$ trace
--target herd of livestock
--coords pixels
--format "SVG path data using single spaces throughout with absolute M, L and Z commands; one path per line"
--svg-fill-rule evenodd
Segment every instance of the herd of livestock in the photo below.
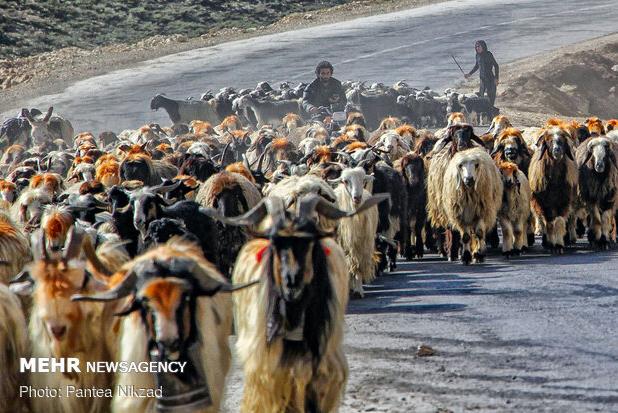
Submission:
M 340 128 L 327 117 L 323 122 L 306 119 L 297 102 L 303 91 L 284 85 L 277 91 L 262 83 L 252 92 L 227 88 L 198 100 L 174 100 L 157 94 L 150 107 L 166 109 L 173 126 L 152 124 L 121 132 L 75 133 L 70 122 L 52 111 L 25 110 L 4 122 L 0 131 L 3 153 L 0 163 L 0 363 L 0 411 L 73 412 L 219 411 L 232 358 L 228 338 L 235 331 L 236 350 L 244 371 L 243 412 L 335 412 L 341 401 L 349 372 L 342 344 L 344 315 L 349 297 L 363 297 L 363 286 L 384 272 L 396 270 L 398 256 L 420 260 L 429 250 L 466 264 L 484 262 L 488 243 L 508 257 L 522 253 L 534 243 L 534 234 L 542 235 L 542 246 L 557 255 L 586 234 L 592 249 L 607 249 L 616 238 L 618 121 L 589 118 L 584 123 L 550 118 L 545 125 L 519 130 L 479 97 L 411 89 L 401 81 L 392 87 L 348 83 L 347 123 Z M 19 357 L 58 358 L 75 357 L 87 361 L 186 361 L 191 368 L 181 374 L 64 372 L 19 374 Z M 115 390 L 113 397 L 95 397 L 94 389 L 113 388 L 162 388 L 162 394 L 149 397 L 126 396 Z M 85 390 L 85 396 L 43 397 L 36 390 L 71 385 Z M 478 135 L 469 123 L 475 113 L 494 117 L 487 133 Z M 433 131 L 422 127 L 445 126 Z

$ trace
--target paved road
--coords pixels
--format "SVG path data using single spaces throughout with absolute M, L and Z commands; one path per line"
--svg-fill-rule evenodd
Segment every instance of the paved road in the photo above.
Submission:
M 462 76 L 449 56 L 454 53 L 467 71 L 473 66 L 473 43 L 475 39 L 485 38 L 500 63 L 504 63 L 569 44 L 614 32 L 618 26 L 618 14 L 611 12 L 618 7 L 618 0 L 602 0 L 587 2 L 575 0 L 465 0 L 447 2 L 415 9 L 228 43 L 181 53 L 145 62 L 132 69 L 118 71 L 76 83 L 57 95 L 40 97 L 28 103 L 28 107 L 46 107 L 50 104 L 72 121 L 77 130 L 101 131 L 134 128 L 151 121 L 168 124 L 169 120 L 163 111 L 154 113 L 149 110 L 149 100 L 155 93 L 163 92 L 172 97 L 181 98 L 192 96 L 198 98 L 203 91 L 227 86 L 252 87 L 262 80 L 277 82 L 285 80 L 308 81 L 313 77 L 312 70 L 317 61 L 326 58 L 335 63 L 337 76 L 341 79 L 357 79 L 392 83 L 405 78 L 413 86 L 422 87 L 428 85 L 439 90 L 452 84 Z M 0 118 L 16 114 L 19 107 L 1 114 Z
M 465 267 L 430 256 L 419 262 L 402 263 L 397 273 L 379 278 L 373 285 L 366 287 L 367 298 L 351 301 L 346 318 L 346 351 L 350 366 L 350 379 L 341 413 L 374 412 L 394 413 L 479 412 L 618 412 L 618 298 L 617 277 L 618 251 L 590 252 L 582 245 L 563 256 L 552 257 L 544 253 L 537 245 L 530 254 L 505 261 L 496 253 L 484 264 Z M 237 411 L 241 382 L 237 368 L 231 381 L 227 405 L 229 413 Z M 420 358 L 414 355 L 419 344 L 431 346 L 436 352 L 436 356 Z

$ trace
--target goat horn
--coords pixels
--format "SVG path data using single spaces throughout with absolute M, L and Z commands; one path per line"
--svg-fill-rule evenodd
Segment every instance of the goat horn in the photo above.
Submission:
M 70 296 L 72 301 L 111 301 L 123 298 L 131 294 L 137 284 L 138 278 L 134 271 L 129 271 L 120 283 L 110 290 L 100 293 L 92 295 L 84 295 L 78 294 Z
M 44 118 L 43 119 L 44 122 L 48 122 L 50 120 L 53 110 L 53 106 L 50 106 Z
M 154 192 L 159 193 L 167 193 L 173 191 L 179 187 L 182 183 L 183 182 L 179 180 L 171 184 L 167 184 L 163 183 L 153 188 Z
M 260 281 L 259 279 L 245 283 L 236 285 L 232 285 L 226 282 L 223 282 L 214 278 L 197 262 L 193 260 L 180 258 L 181 259 L 173 259 L 170 265 L 170 269 L 173 274 L 177 271 L 182 272 L 186 271 L 192 274 L 198 283 L 198 288 L 197 295 L 202 295 L 211 296 L 219 292 L 231 292 L 248 287 L 257 283 Z
M 231 143 L 232 142 L 228 142 L 225 146 L 223 151 L 221 155 L 221 158 L 220 163 L 221 167 L 224 167 L 225 165 L 225 157 L 229 147 Z
M 339 219 L 353 216 L 370 208 L 391 197 L 388 193 L 381 193 L 370 197 L 354 211 L 342 211 L 333 204 L 329 202 L 317 195 L 313 194 L 305 196 L 300 202 L 299 211 L 306 216 L 312 213 L 314 210 L 320 214 L 330 219 Z
M 222 222 L 225 224 L 237 226 L 248 226 L 255 225 L 265 217 L 268 211 L 265 204 L 266 198 L 264 198 L 254 207 L 243 215 L 235 217 L 226 217 L 222 215 L 217 211 L 211 208 L 200 207 L 199 211 L 204 214 Z
M 83 241 L 84 236 L 84 232 L 79 230 L 74 224 L 68 234 L 68 236 L 65 245 L 65 250 L 62 258 L 65 263 L 72 259 L 77 257 L 81 249 Z
M 111 276 L 112 272 L 101 262 L 97 255 L 93 245 L 92 244 L 90 237 L 85 237 L 85 238 L 82 244 L 83 250 L 86 257 L 95 269 L 98 272 L 107 276 Z

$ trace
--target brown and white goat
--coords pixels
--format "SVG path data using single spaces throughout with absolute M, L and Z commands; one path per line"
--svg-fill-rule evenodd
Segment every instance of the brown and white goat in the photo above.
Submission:
M 593 247 L 601 249 L 609 248 L 609 242 L 613 240 L 611 235 L 614 215 L 616 210 L 618 197 L 618 170 L 617 159 L 618 151 L 617 144 L 606 137 L 592 137 L 581 143 L 576 152 L 576 158 L 579 169 L 579 185 L 578 193 L 586 208 L 590 218 L 590 227 L 588 233 L 588 240 Z
M 503 241 L 502 253 L 508 258 L 511 255 L 519 255 L 527 245 L 527 228 L 531 212 L 530 207 L 531 190 L 528 180 L 523 172 L 519 169 L 515 163 L 509 162 L 502 162 L 498 164 L 503 183 L 504 193 L 501 207 L 498 213 L 498 219 L 502 229 Z
M 0 380 L 0 398 L 2 406 L 0 408 L 1 412 L 19 412 L 26 411 L 27 398 L 22 396 L 20 392 L 21 386 L 27 386 L 27 376 L 20 372 L 20 360 L 29 356 L 29 341 L 27 333 L 27 325 L 20 301 L 5 285 L 0 284 L 0 364 L 3 370 Z
M 61 258 L 52 257 L 47 253 L 46 242 L 41 230 L 33 238 L 33 250 L 35 258 L 15 280 L 11 288 L 21 294 L 33 296 L 33 302 L 29 325 L 30 340 L 32 344 L 32 357 L 54 358 L 58 359 L 72 357 L 79 359 L 81 372 L 30 373 L 30 384 L 35 388 L 74 386 L 78 388 L 111 388 L 113 375 L 109 373 L 99 373 L 87 372 L 85 362 L 112 361 L 116 347 L 115 331 L 112 327 L 114 309 L 108 305 L 72 302 L 70 298 L 74 294 L 92 293 L 105 286 L 104 282 L 105 276 L 115 270 L 113 263 L 124 262 L 129 258 L 121 249 L 107 250 L 112 257 L 108 259 L 95 253 L 90 245 L 85 248 L 90 264 L 79 258 L 83 243 L 89 241 L 85 234 L 74 229 L 68 238 Z M 65 394 L 61 398 L 31 398 L 33 411 L 60 413 L 89 411 L 105 413 L 109 411 L 109 399 L 104 397 L 81 397 Z
M 532 193 L 531 203 L 534 214 L 540 222 L 544 240 L 543 244 L 553 252 L 560 254 L 564 251 L 566 228 L 566 221 L 571 213 L 577 196 L 578 176 L 578 169 L 572 151 L 570 134 L 564 129 L 560 127 L 551 127 L 544 130 L 536 142 L 537 149 L 533 156 L 530 164 L 528 176 Z
M 235 290 L 206 258 L 196 244 L 174 238 L 166 244 L 153 249 L 126 264 L 113 276 L 111 289 L 98 294 L 73 296 L 73 300 L 113 301 L 131 297 L 119 314 L 125 316 L 121 322 L 118 360 L 124 362 L 175 361 L 185 362 L 184 379 L 171 373 L 158 379 L 170 381 L 175 385 L 162 387 L 162 395 L 156 397 L 125 397 L 117 392 L 112 402 L 112 411 L 151 412 L 158 406 L 170 405 L 180 400 L 187 404 L 173 406 L 180 409 L 190 402 L 195 402 L 193 412 L 208 413 L 218 412 L 222 401 L 225 379 L 231 363 L 231 354 L 228 341 L 232 328 L 232 308 L 230 295 L 221 293 Z M 115 380 L 116 386 L 134 386 L 138 388 L 155 389 L 155 376 L 150 373 L 118 373 Z

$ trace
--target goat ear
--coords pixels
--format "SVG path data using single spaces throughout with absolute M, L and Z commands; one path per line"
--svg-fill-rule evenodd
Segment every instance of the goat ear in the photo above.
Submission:
M 34 119 L 30 112 L 27 108 L 22 108 L 21 112 L 21 116 L 27 119 L 29 123 L 34 121 Z
M 574 159 L 570 145 L 569 146 L 568 142 L 565 142 L 566 149 L 565 152 L 568 158 L 574 161 Z
M 134 298 L 122 308 L 117 312 L 113 315 L 120 317 L 128 315 L 133 312 L 141 308 L 140 303 L 137 299 Z
M 131 294 L 133 291 L 137 282 L 137 275 L 131 270 L 123 279 L 121 282 L 111 289 L 103 292 L 91 295 L 85 295 L 79 294 L 71 296 L 71 301 L 111 301 L 123 298 Z
M 538 147 L 540 147 L 542 139 L 543 140 L 544 140 L 546 132 L 544 130 L 537 138 L 535 145 Z
M 44 118 L 43 119 L 44 122 L 49 122 L 50 119 L 53 112 L 53 106 L 50 106 Z
M 546 153 L 548 149 L 547 145 L 545 141 L 544 140 L 541 144 L 541 145 L 539 148 L 540 154 L 539 159 L 542 159 L 545 154 Z
M 503 144 L 498 144 L 498 146 L 497 144 L 491 153 L 490 156 L 494 156 L 499 152 L 505 149 Z
M 586 153 L 586 157 L 584 161 L 583 161 L 581 165 L 586 165 L 592 156 L 592 152 L 589 148 Z M 610 157 L 611 159 L 611 155 L 610 153 Z

